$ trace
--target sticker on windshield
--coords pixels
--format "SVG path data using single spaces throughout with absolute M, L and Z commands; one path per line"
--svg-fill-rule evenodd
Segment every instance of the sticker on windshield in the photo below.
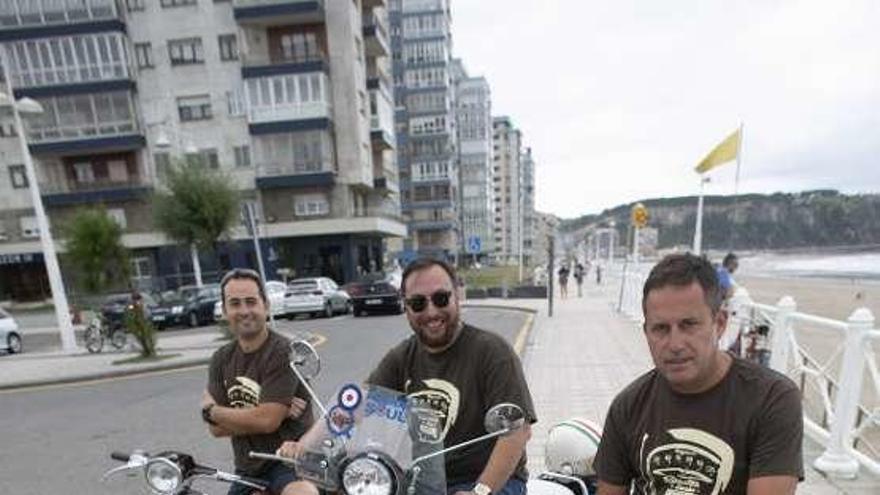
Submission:
M 339 392 L 338 401 L 339 405 L 345 409 L 351 411 L 355 409 L 360 405 L 363 395 L 361 389 L 357 386 L 353 384 L 350 384 L 343 387 Z
M 349 410 L 337 405 L 329 410 L 326 417 L 326 422 L 328 429 L 334 436 L 339 437 L 343 436 L 350 437 L 351 431 L 355 422 L 353 413 Z

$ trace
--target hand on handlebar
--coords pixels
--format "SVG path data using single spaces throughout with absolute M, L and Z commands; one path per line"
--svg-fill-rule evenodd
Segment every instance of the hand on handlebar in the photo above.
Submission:
M 293 441 L 286 441 L 276 450 L 276 455 L 286 457 L 291 459 L 295 459 L 301 456 L 305 450 L 303 444 L 299 442 Z

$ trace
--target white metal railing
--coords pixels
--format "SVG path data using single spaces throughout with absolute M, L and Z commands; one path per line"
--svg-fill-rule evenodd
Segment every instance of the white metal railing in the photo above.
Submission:
M 316 102 L 300 103 L 294 103 L 265 106 L 253 106 L 248 109 L 248 118 L 250 123 L 259 123 L 292 120 L 298 120 L 316 118 L 329 117 L 331 108 L 329 103 L 321 101 Z
M 317 160 L 285 162 L 265 162 L 257 164 L 257 175 L 261 177 L 283 176 L 294 175 L 305 175 L 332 171 L 332 161 L 329 156 Z
M 605 270 L 609 278 L 620 274 L 616 305 L 616 310 L 632 319 L 639 321 L 643 320 L 642 303 L 642 291 L 647 275 L 640 264 L 628 262 L 619 267 L 612 266 Z
M 292 4 L 301 3 L 309 3 L 317 1 L 319 5 L 323 5 L 323 0 L 233 0 L 233 7 L 250 7 L 272 5 Z
M 815 468 L 831 475 L 848 478 L 855 477 L 860 465 L 875 475 L 880 475 L 880 370 L 877 358 L 877 348 L 880 344 L 880 331 L 874 328 L 875 316 L 866 308 L 856 309 L 846 321 L 797 312 L 795 299 L 785 296 L 774 306 L 753 302 L 744 288 L 738 288 L 729 308 L 731 316 L 725 336 L 726 344 L 740 338 L 740 351 L 745 354 L 753 347 L 753 340 L 763 338 L 756 329 L 764 325 L 769 352 L 769 367 L 787 375 L 799 384 L 803 396 L 805 431 L 822 444 L 825 450 L 814 463 Z
M 445 10 L 448 5 L 448 0 L 403 0 L 402 11 L 406 13 L 439 10 Z
M 123 121 L 103 121 L 90 124 L 71 126 L 61 126 L 41 127 L 31 126 L 28 130 L 28 140 L 30 144 L 38 143 L 73 140 L 125 135 L 137 132 L 138 128 L 137 123 L 133 120 L 125 120 Z
M 117 18 L 118 14 L 114 0 L 5 0 L 0 3 L 0 28 L 21 27 L 39 25 L 62 24 Z

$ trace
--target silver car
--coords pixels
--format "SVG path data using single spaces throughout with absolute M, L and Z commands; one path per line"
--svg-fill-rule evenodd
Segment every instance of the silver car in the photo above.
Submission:
M 297 314 L 322 315 L 328 318 L 339 313 L 345 314 L 351 311 L 351 303 L 349 295 L 338 287 L 332 279 L 325 277 L 298 278 L 289 283 L 284 299 L 284 313 L 291 318 Z
M 0 351 L 5 351 L 11 354 L 22 352 L 22 340 L 18 325 L 11 315 L 0 307 Z

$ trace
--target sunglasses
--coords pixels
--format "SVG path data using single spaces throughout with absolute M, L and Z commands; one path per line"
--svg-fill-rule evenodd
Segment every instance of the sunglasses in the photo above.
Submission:
M 415 295 L 407 298 L 406 301 L 407 306 L 414 312 L 418 313 L 423 311 L 427 308 L 429 300 L 436 308 L 444 308 L 449 305 L 452 294 L 452 292 L 447 290 L 440 290 L 430 295 L 430 297 L 423 295 Z

